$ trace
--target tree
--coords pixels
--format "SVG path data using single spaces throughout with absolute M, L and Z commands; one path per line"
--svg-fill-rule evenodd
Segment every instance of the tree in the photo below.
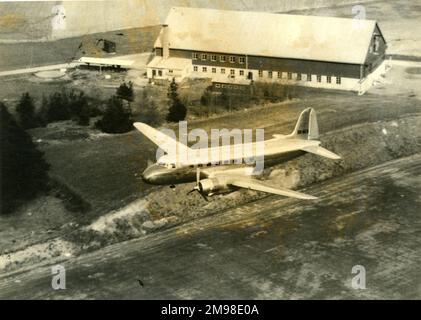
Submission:
M 180 99 L 178 95 L 178 86 L 176 83 L 174 78 L 173 78 L 168 91 L 168 96 L 170 100 L 170 103 L 169 112 L 167 116 L 167 121 L 172 122 L 177 122 L 181 121 L 185 119 L 187 114 L 187 110 L 185 106 Z
M 219 98 L 221 102 L 221 103 L 224 107 L 228 109 L 228 111 L 231 111 L 232 107 L 232 95 L 231 91 L 230 91 L 226 88 L 224 88 L 221 93 L 221 94 Z
M 124 106 L 123 100 L 116 96 L 112 96 L 109 100 L 105 111 L 101 119 L 96 122 L 96 127 L 102 131 L 108 133 L 122 133 L 130 131 L 133 129 L 132 125 L 133 123 L 130 109 L 128 106 Z
M 163 119 L 162 119 L 161 115 L 157 109 L 156 105 L 154 101 L 148 99 L 142 104 L 139 116 L 139 121 L 155 127 L 160 125 L 161 124 Z
M 0 102 L 0 128 L 1 132 L 0 136 L 1 146 L 0 160 L 1 170 L 1 186 L 0 191 L 1 195 L 0 208 L 0 213 L 10 213 L 24 201 L 30 200 L 40 193 L 47 189 L 48 181 L 48 172 L 49 166 L 45 161 L 43 157 L 43 153 L 38 150 L 32 141 L 31 136 L 24 131 L 17 123 L 9 112 L 4 104 Z
M 45 113 L 44 117 L 47 123 L 58 121 L 69 120 L 71 117 L 71 113 L 69 109 L 69 100 L 66 93 L 64 92 L 56 92 L 51 95 L 48 100 L 47 105 L 45 109 Z
M 69 109 L 73 116 L 74 120 L 75 121 L 80 125 L 86 126 L 89 125 L 90 113 L 90 109 L 88 103 L 87 97 L 85 95 L 83 91 L 82 91 L 77 95 L 72 92 L 69 96 Z
M 123 82 L 117 90 L 116 95 L 121 99 L 123 99 L 129 102 L 133 102 L 134 100 L 134 94 L 133 87 L 133 83 L 130 81 L 127 85 L 126 82 Z
M 30 97 L 29 93 L 23 93 L 16 107 L 16 110 L 18 121 L 22 128 L 27 129 L 33 128 L 37 126 L 37 122 L 35 114 L 35 107 L 33 101 L 34 100 Z
M 206 89 L 201 97 L 200 101 L 202 106 L 211 106 L 213 102 L 212 87 L 213 86 L 210 86 L 207 88 Z

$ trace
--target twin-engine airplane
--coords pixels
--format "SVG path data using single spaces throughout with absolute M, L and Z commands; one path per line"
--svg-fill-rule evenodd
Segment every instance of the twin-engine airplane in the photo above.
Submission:
M 209 154 L 221 154 L 223 146 L 207 148 L 199 153 L 199 149 L 193 149 L 161 132 L 143 123 L 138 122 L 133 125 L 166 153 L 158 159 L 157 163 L 150 165 L 142 174 L 142 179 L 147 183 L 157 185 L 172 185 L 196 181 L 196 186 L 191 192 L 198 191 L 203 198 L 217 194 L 227 193 L 239 188 L 249 189 L 283 196 L 309 200 L 316 199 L 316 197 L 288 189 L 272 186 L 254 178 L 250 173 L 253 169 L 252 165 L 244 163 L 238 163 L 234 150 L 237 147 L 247 147 L 244 145 L 229 145 L 228 161 L 213 163 L 209 162 Z M 307 108 L 300 115 L 292 133 L 288 135 L 274 135 L 272 139 L 264 141 L 263 155 L 265 168 L 287 161 L 305 154 L 310 153 L 336 160 L 342 158 L 320 146 L 318 126 L 315 109 Z M 190 152 L 196 156 L 180 162 L 179 157 L 169 154 L 168 141 L 176 145 L 177 155 L 181 152 Z M 255 152 L 257 143 L 252 143 L 248 146 Z

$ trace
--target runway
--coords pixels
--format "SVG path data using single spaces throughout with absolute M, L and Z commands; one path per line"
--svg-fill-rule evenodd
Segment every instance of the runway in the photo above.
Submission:
M 0 299 L 95 299 L 302 299 L 421 299 L 421 196 L 421 154 L 353 173 L 315 185 L 302 191 L 320 197 L 313 202 L 270 196 L 228 211 L 138 239 L 118 244 L 63 262 L 66 272 L 66 290 L 53 290 L 51 286 L 51 266 L 38 267 L 28 271 L 0 275 Z M 351 269 L 358 264 L 366 269 L 366 289 L 353 289 Z

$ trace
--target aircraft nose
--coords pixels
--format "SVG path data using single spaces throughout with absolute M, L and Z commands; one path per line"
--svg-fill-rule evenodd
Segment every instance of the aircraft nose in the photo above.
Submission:
M 156 167 L 157 166 L 153 165 L 145 169 L 143 173 L 141 175 L 142 180 L 146 183 L 153 184 L 156 177 Z

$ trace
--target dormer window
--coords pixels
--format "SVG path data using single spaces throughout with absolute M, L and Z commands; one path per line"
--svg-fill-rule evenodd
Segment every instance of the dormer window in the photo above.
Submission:
M 378 53 L 379 52 L 380 42 L 380 35 L 376 35 L 374 36 L 373 45 L 373 51 L 374 53 Z

